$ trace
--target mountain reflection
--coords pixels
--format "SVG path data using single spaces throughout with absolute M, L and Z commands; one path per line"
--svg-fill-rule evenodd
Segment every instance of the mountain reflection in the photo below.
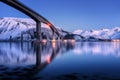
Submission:
M 18 78 L 27 79 L 35 78 L 36 74 L 42 70 L 44 68 L 58 55 L 65 53 L 65 52 L 70 50 L 74 48 L 75 45 L 69 44 L 71 43 L 65 43 L 61 42 L 57 41 L 59 42 L 53 42 L 41 43 L 37 43 L 21 42 L 11 42 L 13 43 L 1 42 L 0 45 L 1 45 L 0 48 L 0 74 L 1 78 L 0 79 L 9 78 L 16 78 L 14 77 Z M 30 77 L 27 77 L 28 76 Z
M 24 64 L 22 65 L 30 64 L 34 64 L 36 55 L 35 56 L 35 52 L 34 48 L 30 47 L 33 45 L 29 43 L 23 43 L 25 44 L 21 43 L 0 43 L 1 47 L 0 45 L 0 65 L 9 65 L 7 64 L 12 65 L 20 65 Z
M 13 66 L 17 65 L 18 66 L 31 65 L 35 65 L 35 64 L 39 65 L 43 63 L 49 64 L 58 54 L 62 54 L 74 48 L 75 45 L 74 45 L 69 42 L 65 43 L 61 42 L 55 42 L 39 43 L 35 44 L 37 43 L 22 42 L 24 43 L 20 42 L 19 43 L 17 42 L 7 43 L 1 42 L 0 45 L 1 45 L 0 48 L 0 65 L 9 65 Z
M 110 55 L 120 57 L 120 43 L 116 42 L 76 42 L 72 40 L 69 41 L 65 40 L 66 41 L 47 42 L 39 43 L 21 42 L 11 42 L 13 43 L 5 42 L 0 42 L 0 75 L 5 75 L 0 77 L 4 77 L 3 78 L 7 76 L 11 78 L 15 76 L 19 78 L 19 77 L 24 78 L 25 78 L 27 74 L 27 76 L 32 76 L 28 78 L 34 78 L 37 73 L 39 72 L 52 62 L 57 56 L 61 56 L 61 58 L 63 54 L 67 54 L 72 51 L 72 53 L 76 54 L 85 55 L 83 54 L 101 55 L 106 55 L 104 56 Z M 9 73 L 10 75 L 10 76 L 8 75 Z M 11 67 L 12 65 L 12 69 Z
M 66 42 L 49 42 L 40 44 L 28 43 L 29 42 L 19 43 L 16 42 L 12 43 L 5 43 L 1 42 L 0 45 L 1 45 L 0 48 L 0 65 L 18 65 L 16 66 L 21 65 L 19 66 L 24 65 L 32 65 L 45 63 L 48 64 L 58 55 L 64 54 L 65 53 L 70 50 L 73 50 L 73 53 L 78 54 L 89 54 L 98 55 L 96 54 L 105 55 L 113 55 L 119 57 L 120 57 L 120 43 L 114 42 L 76 42 L 76 43 L 72 41 L 66 41 L 68 42 L 64 41 Z M 41 60 L 38 63 L 36 62 L 39 60 Z M 38 58 L 39 58 L 41 59 L 37 59 Z
M 75 54 L 81 54 L 79 55 L 86 54 L 101 55 L 107 56 L 108 55 L 112 55 L 118 57 L 120 57 L 120 43 L 118 42 L 79 42 L 81 43 L 76 43 L 75 47 L 73 51 Z

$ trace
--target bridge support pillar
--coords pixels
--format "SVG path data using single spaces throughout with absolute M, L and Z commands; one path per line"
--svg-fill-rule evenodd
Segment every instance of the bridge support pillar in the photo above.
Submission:
M 41 41 L 42 40 L 41 29 L 41 22 L 40 21 L 36 23 L 36 31 L 37 35 L 36 33 L 37 41 Z
M 41 44 L 36 44 L 36 66 L 38 69 L 41 65 Z
M 53 39 L 51 40 L 55 40 L 55 32 L 53 32 Z

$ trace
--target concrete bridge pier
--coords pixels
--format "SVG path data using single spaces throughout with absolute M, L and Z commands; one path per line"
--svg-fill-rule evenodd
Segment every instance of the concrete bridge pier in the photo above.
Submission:
M 54 31 L 52 35 L 52 40 L 56 40 L 55 33 Z
M 41 67 L 41 44 L 36 44 L 36 66 L 37 68 Z
M 39 21 L 37 22 L 36 23 L 36 31 L 37 35 L 36 33 L 37 40 L 38 42 L 42 41 L 41 28 L 41 22 Z

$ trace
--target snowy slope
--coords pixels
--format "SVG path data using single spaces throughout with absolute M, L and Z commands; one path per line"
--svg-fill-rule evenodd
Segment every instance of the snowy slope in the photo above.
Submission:
M 110 38 L 113 39 L 120 39 L 120 32 L 119 32 L 115 34 Z
M 87 40 L 90 36 L 91 37 L 102 39 L 120 39 L 120 27 L 116 27 L 112 29 L 107 29 L 95 30 L 85 31 L 81 30 L 77 30 L 72 33 L 77 34 L 78 34 L 86 38 Z
M 30 39 L 30 36 L 34 34 L 33 33 L 36 31 L 35 28 L 36 24 L 32 19 L 20 18 L 6 17 L 4 18 L 0 18 L 0 40 L 3 40 L 10 39 L 10 35 L 12 38 L 13 39 L 19 39 L 19 36 L 20 38 L 22 33 L 23 35 L 25 40 L 26 39 Z M 42 32 L 44 32 L 44 34 L 48 36 L 48 38 L 52 37 L 52 33 L 50 28 L 46 25 L 42 23 Z
M 10 38 L 14 40 L 20 40 L 21 38 L 21 36 L 23 36 L 23 40 L 28 40 L 35 39 L 36 25 L 35 21 L 31 20 L 33 19 L 23 18 L 19 18 L 7 17 L 3 17 L 5 18 L 0 18 L 0 40 L 9 40 Z M 77 30 L 72 33 L 69 32 L 61 29 L 59 28 L 57 28 L 59 32 L 60 33 L 64 36 L 63 37 L 67 35 L 68 37 L 69 33 L 71 35 L 75 34 L 79 35 L 79 36 L 78 35 L 76 39 L 76 36 L 73 37 L 77 40 L 78 39 L 82 40 L 82 39 L 86 40 L 93 39 L 97 40 L 100 39 L 120 39 L 120 27 L 116 27 L 112 29 L 107 29 L 93 30 L 87 31 L 81 30 Z M 52 39 L 53 37 L 51 29 L 45 24 L 42 23 L 42 35 L 48 39 Z M 80 36 L 82 36 L 83 38 L 78 37 Z

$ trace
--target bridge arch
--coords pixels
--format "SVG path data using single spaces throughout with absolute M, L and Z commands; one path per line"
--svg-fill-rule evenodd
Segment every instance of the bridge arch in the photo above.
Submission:
M 53 24 L 50 22 L 45 18 L 39 14 L 37 13 L 33 10 L 26 6 L 22 3 L 17 0 L 0 0 L 2 2 L 18 10 L 32 18 L 36 23 L 36 27 L 37 39 L 39 41 L 41 41 L 41 22 L 46 24 L 49 25 L 49 26 L 51 29 L 53 33 L 53 36 L 55 32 L 56 33 L 58 37 L 62 38 L 61 34 L 60 34 Z

